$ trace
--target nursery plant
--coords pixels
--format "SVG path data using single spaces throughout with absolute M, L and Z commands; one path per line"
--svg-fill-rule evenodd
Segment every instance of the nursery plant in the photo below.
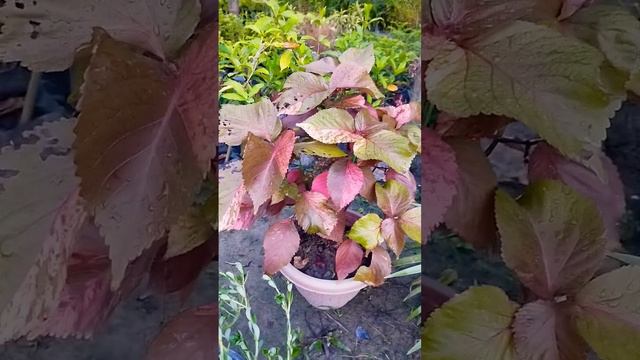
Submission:
M 614 1 L 449 1 L 433 0 L 426 3 L 426 21 L 423 27 L 423 66 L 427 99 L 427 128 L 423 133 L 423 197 L 429 208 L 424 217 L 427 235 L 442 223 L 479 251 L 492 252 L 499 249 L 504 261 L 522 283 L 521 297 L 510 300 L 502 289 L 492 286 L 476 286 L 456 295 L 431 313 L 423 331 L 422 354 L 427 359 L 586 359 L 590 352 L 605 360 L 639 359 L 640 317 L 640 267 L 603 262 L 609 251 L 621 249 L 617 227 L 625 208 L 623 187 L 615 167 L 600 148 L 611 118 L 624 101 L 640 93 L 640 21 Z M 497 190 L 497 179 L 488 158 L 492 153 L 509 148 L 520 151 L 529 175 L 518 186 Z M 526 138 L 505 136 L 513 122 L 522 122 L 533 134 Z M 423 296 L 436 298 L 443 293 L 423 283 Z
M 403 252 L 405 237 L 420 242 L 420 205 L 415 203 L 416 182 L 409 169 L 420 145 L 419 112 L 412 103 L 397 107 L 373 108 L 362 95 L 382 96 L 369 75 L 375 61 L 372 46 L 362 49 L 348 49 L 336 59 L 331 57 L 322 58 L 306 66 L 307 72 L 295 72 L 286 79 L 283 92 L 276 95 L 275 104 L 266 97 L 251 105 L 222 105 L 220 112 L 219 142 L 234 146 L 243 145 L 243 159 L 226 164 L 220 171 L 220 230 L 248 229 L 259 216 L 268 215 L 272 222 L 264 237 L 264 272 L 271 275 L 291 264 L 312 277 L 334 280 L 353 279 L 374 286 L 381 285 L 392 270 L 388 249 L 397 255 Z M 352 222 L 347 220 L 352 212 L 347 208 L 357 199 L 368 201 L 367 211 Z
M 349 48 L 358 46 L 359 44 L 366 43 L 373 45 L 376 51 L 375 55 L 376 59 L 374 66 L 372 69 L 371 76 L 375 83 L 390 93 L 392 93 L 410 85 L 413 79 L 416 76 L 420 53 L 420 33 L 419 28 L 390 28 L 388 33 L 363 32 L 363 33 L 354 31 L 341 35 L 335 42 L 335 48 L 339 51 L 343 51 Z
M 150 289 L 162 294 L 179 292 L 185 300 L 196 277 L 215 255 L 217 246 L 213 225 L 216 208 L 210 179 L 217 168 L 210 166 L 216 144 L 217 56 L 216 2 L 191 0 L 145 1 L 44 1 L 0 3 L 0 61 L 17 61 L 35 72 L 68 70 L 75 74 L 82 74 L 73 114 L 66 118 L 37 120 L 16 130 L 12 143 L 0 148 L 0 269 L 3 279 L 0 289 L 0 342 L 41 335 L 87 338 L 109 318 L 110 312 L 148 277 Z M 174 320 L 154 345 L 149 358 L 166 358 L 180 346 L 166 333 L 181 334 L 199 354 L 216 353 L 207 325 L 215 316 L 215 303 L 208 307 L 182 313 L 189 321 Z
M 221 91 L 221 99 L 243 103 L 251 103 L 258 92 L 267 93 L 281 90 L 287 75 L 295 71 L 301 70 L 303 65 L 312 61 L 312 50 L 304 43 L 312 37 L 302 35 L 297 31 L 296 27 L 304 18 L 303 14 L 294 11 L 287 5 L 280 5 L 277 0 L 260 2 L 269 12 L 256 18 L 239 18 L 235 15 L 227 14 L 220 10 L 222 19 L 226 19 L 221 28 L 220 59 L 219 66 L 223 76 Z M 240 29 L 233 33 L 223 26 L 239 22 Z

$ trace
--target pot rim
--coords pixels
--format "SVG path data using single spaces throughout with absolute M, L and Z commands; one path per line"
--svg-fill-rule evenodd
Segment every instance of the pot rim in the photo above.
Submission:
M 328 280 L 315 278 L 300 271 L 291 264 L 288 264 L 280 270 L 283 276 L 284 276 L 296 286 L 311 292 L 335 295 L 339 295 L 351 293 L 359 291 L 367 286 L 367 284 L 363 282 L 354 280 L 352 278 L 341 280 Z

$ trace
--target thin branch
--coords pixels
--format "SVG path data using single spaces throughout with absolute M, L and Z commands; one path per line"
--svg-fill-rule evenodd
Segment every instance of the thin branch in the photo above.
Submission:
M 31 74 L 26 94 L 22 111 L 19 124 L 22 126 L 26 124 L 29 120 L 30 121 L 33 115 L 39 82 L 41 77 L 41 72 L 34 71 Z

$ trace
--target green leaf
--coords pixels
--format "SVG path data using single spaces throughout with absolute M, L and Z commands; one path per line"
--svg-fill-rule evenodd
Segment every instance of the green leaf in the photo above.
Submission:
M 428 68 L 426 78 L 429 100 L 442 110 L 459 117 L 467 117 L 481 113 L 507 116 L 521 121 L 534 130 L 565 155 L 580 161 L 589 156 L 584 152 L 590 147 L 598 147 L 603 139 L 611 117 L 620 106 L 623 94 L 612 94 L 601 82 L 600 69 L 604 59 L 601 53 L 592 47 L 576 39 L 566 36 L 546 27 L 522 21 L 516 21 L 504 27 L 477 37 L 460 46 L 453 42 L 427 35 L 426 51 L 432 53 L 433 59 Z
M 382 219 L 376 213 L 369 213 L 358 219 L 353 225 L 347 234 L 347 237 L 359 244 L 367 250 L 371 250 L 375 248 L 383 242 L 381 230 Z
M 395 272 L 387 276 L 387 278 L 391 278 L 400 277 L 406 276 L 417 275 L 421 273 L 421 265 L 414 265 L 414 266 Z
M 214 234 L 214 230 L 200 207 L 191 207 L 186 214 L 180 217 L 176 223 L 171 226 L 167 242 L 167 250 L 164 257 L 166 259 L 186 253 L 204 243 Z
M 401 228 L 408 237 L 418 243 L 421 243 L 422 240 L 421 235 L 421 206 L 418 206 L 411 209 L 402 214 L 400 218 L 399 223 Z
M 403 184 L 395 180 L 389 180 L 383 185 L 377 182 L 375 185 L 375 189 L 377 204 L 386 216 L 392 218 L 401 215 L 407 211 L 413 202 L 413 196 Z
M 409 355 L 421 349 L 421 340 L 419 340 L 408 350 L 407 355 Z
M 567 186 L 557 181 L 544 180 L 535 182 L 528 187 L 525 193 L 517 202 L 501 189 L 496 193 L 496 219 L 501 237 L 503 258 L 508 266 L 513 269 L 524 284 L 541 298 L 549 300 L 560 294 L 573 294 L 589 281 L 599 267 L 604 256 L 606 243 L 603 224 L 595 204 Z
M 624 72 L 627 78 L 626 88 L 640 95 L 639 89 L 632 78 L 640 73 L 640 21 L 633 15 L 625 9 L 619 6 L 596 5 L 585 7 L 566 20 L 562 25 L 564 29 L 573 35 L 595 47 L 599 48 L 607 59 L 615 68 Z
M 222 96 L 222 98 L 229 100 L 238 101 L 244 101 L 247 99 L 236 93 L 224 93 Z
M 423 330 L 422 341 L 422 358 L 432 360 L 515 360 L 512 335 L 510 327 L 518 306 L 510 300 L 501 289 L 490 286 L 472 287 L 453 298 L 431 314 Z
M 259 83 L 253 86 L 252 86 L 249 92 L 249 96 L 252 97 L 256 95 L 261 89 L 265 87 L 265 84 L 263 83 Z
M 617 260 L 624 263 L 631 265 L 635 265 L 640 266 L 640 257 L 629 254 L 615 252 L 611 252 L 607 254 L 608 256 Z
M 246 99 L 246 98 L 250 97 L 249 96 L 245 89 L 243 85 L 233 80 L 229 80 L 224 83 L 224 85 L 229 87 L 236 91 L 239 94 Z
M 290 50 L 286 50 L 281 56 L 279 62 L 280 69 L 281 71 L 286 69 L 290 66 L 293 54 L 294 53 Z
M 387 130 L 381 130 L 371 135 L 369 135 L 365 138 L 361 138 L 355 142 L 353 150 L 358 159 L 365 160 L 379 160 L 384 162 L 397 172 L 404 173 L 408 171 L 412 160 L 416 153 L 408 139 L 394 132 Z
M 299 153 L 304 153 L 308 155 L 317 156 L 327 158 L 338 158 L 347 156 L 347 154 L 343 151 L 335 144 L 324 144 L 320 142 L 316 141 L 312 141 L 308 142 L 300 143 L 295 144 L 294 148 L 294 152 Z
M 640 302 L 640 266 L 626 266 L 600 276 L 590 282 L 577 296 L 576 324 L 580 334 L 595 351 L 602 360 L 635 360 L 640 358 L 640 316 L 639 306 Z
M 346 110 L 334 108 L 321 110 L 303 122 L 297 125 L 315 140 L 327 144 L 349 143 L 363 138 L 355 133 L 355 122 L 353 117 Z

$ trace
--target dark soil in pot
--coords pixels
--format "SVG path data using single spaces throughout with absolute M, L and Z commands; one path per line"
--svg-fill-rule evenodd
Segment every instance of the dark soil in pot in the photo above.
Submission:
M 339 244 L 332 240 L 325 239 L 317 235 L 308 234 L 299 230 L 301 240 L 300 247 L 292 259 L 291 264 L 304 273 L 315 278 L 327 280 L 337 280 L 335 265 L 336 254 Z M 370 255 L 363 258 L 362 265 L 368 266 L 370 263 Z M 355 275 L 355 271 L 347 276 L 348 279 Z

